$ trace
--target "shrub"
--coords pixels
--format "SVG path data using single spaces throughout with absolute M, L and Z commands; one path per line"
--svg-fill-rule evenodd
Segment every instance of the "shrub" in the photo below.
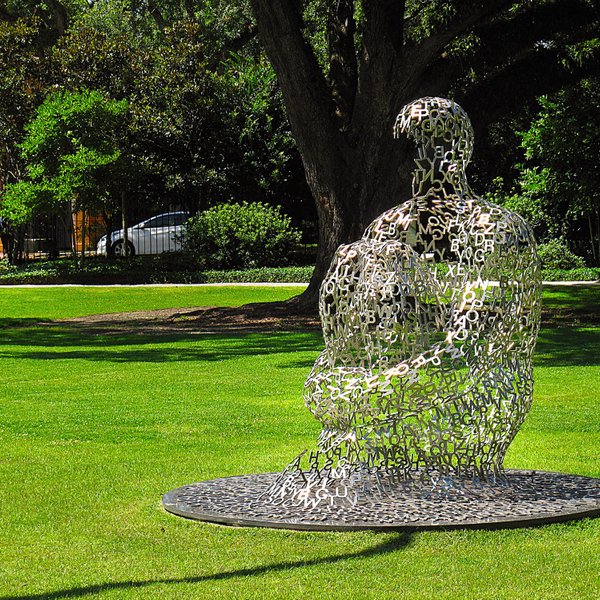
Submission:
M 542 269 L 580 269 L 585 267 L 585 262 L 583 258 L 574 254 L 568 247 L 563 238 L 557 238 L 538 246 L 538 255 L 542 264 Z
M 542 269 L 542 279 L 545 281 L 595 281 L 600 280 L 600 268 L 580 268 L 567 270 L 561 269 L 549 269 Z
M 190 219 L 187 224 L 184 244 L 187 251 L 194 257 L 200 268 L 224 269 L 249 268 L 268 266 L 278 266 L 288 264 L 292 253 L 301 240 L 300 232 L 292 228 L 290 218 L 282 213 L 279 207 L 275 207 L 262 203 L 245 203 L 239 204 L 224 204 L 216 206 Z
M 290 266 L 288 267 L 263 267 L 255 269 L 220 271 L 207 271 L 202 273 L 202 281 L 206 283 L 294 283 L 308 282 L 310 280 L 314 267 L 308 266 Z
M 9 262 L 6 258 L 2 258 L 1 260 L 0 258 L 0 275 L 10 274 L 14 273 L 15 269 L 15 267 L 9 263 Z

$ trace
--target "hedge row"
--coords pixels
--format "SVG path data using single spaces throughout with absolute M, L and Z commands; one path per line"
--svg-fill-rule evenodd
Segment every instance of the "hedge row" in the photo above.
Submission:
M 102 258 L 90 259 L 83 269 L 78 268 L 72 260 L 46 261 L 34 261 L 15 266 L 0 260 L 0 284 L 59 284 L 64 283 L 87 284 L 196 283 L 256 283 L 260 282 L 277 283 L 308 282 L 313 270 L 312 266 L 266 267 L 242 270 L 213 270 L 199 271 L 187 266 L 187 262 L 179 255 L 166 255 L 153 257 L 134 257 L 128 261 L 121 260 L 111 261 Z M 571 270 L 553 269 L 543 269 L 542 276 L 545 281 L 600 281 L 600 268 L 580 268 Z
M 170 257 L 135 257 L 127 261 L 108 261 L 104 259 L 90 259 L 83 269 L 79 268 L 70 260 L 48 261 L 35 261 L 15 266 L 0 260 L 0 284 L 132 284 L 155 283 L 238 283 L 278 282 L 285 283 L 308 282 L 313 270 L 313 266 L 265 267 L 243 270 L 230 270 L 220 271 L 214 270 L 200 271 L 185 267 L 185 261 L 177 261 Z
M 542 277 L 544 281 L 595 281 L 600 280 L 600 268 L 584 268 L 568 269 L 542 269 Z

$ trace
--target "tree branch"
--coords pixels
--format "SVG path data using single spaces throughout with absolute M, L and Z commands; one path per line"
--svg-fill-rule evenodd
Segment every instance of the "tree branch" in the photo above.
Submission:
M 64 5 L 58 0 L 47 0 L 48 7 L 49 7 L 52 13 L 54 18 L 55 24 L 59 37 L 65 33 L 67 26 L 67 11 Z
M 18 18 L 18 17 L 10 13 L 4 9 L 0 9 L 0 21 L 15 22 Z
M 520 60 L 516 61 L 506 68 L 498 72 L 470 90 L 459 100 L 464 108 L 477 117 L 477 126 L 484 126 L 496 120 L 503 115 L 512 113 L 544 93 L 550 93 L 584 77 L 597 74 L 600 66 L 600 57 L 596 56 L 587 60 L 579 67 L 567 69 L 562 64 L 558 52 L 553 49 L 538 49 L 528 53 Z
M 561 0 L 553 4 L 538 6 L 531 10 L 519 14 L 509 19 L 502 19 L 473 30 L 481 41 L 480 48 L 465 62 L 465 58 L 443 55 L 428 69 L 424 78 L 426 82 L 424 94 L 445 94 L 452 82 L 457 81 L 461 74 L 471 68 L 479 76 L 507 66 L 510 62 L 528 53 L 538 45 L 547 47 L 553 40 L 557 40 L 563 48 L 566 43 L 571 43 L 594 35 L 594 23 L 599 17 L 598 11 L 593 9 L 585 1 Z
M 167 23 L 165 19 L 159 9 L 157 4 L 155 0 L 147 0 L 148 11 L 154 20 L 159 30 L 162 31 L 167 27 Z
M 354 0 L 338 0 L 330 6 L 327 30 L 328 47 L 330 60 L 329 82 L 339 128 L 343 130 L 347 128 L 355 101 L 358 71 L 354 41 L 355 26 L 354 15 Z
M 571 34 L 577 31 L 584 30 L 600 16 L 598 9 L 593 8 L 583 0 L 560 0 L 552 4 L 545 4 L 519 14 L 513 18 L 496 21 L 474 31 L 483 41 L 476 54 L 476 62 L 472 63 L 475 68 L 480 68 L 486 65 L 497 66 L 526 49 L 531 48 L 536 42 L 547 43 L 563 34 Z
M 188 20 L 193 21 L 195 21 L 195 10 L 194 12 L 195 5 L 194 0 L 183 0 L 183 6 Z
M 257 36 L 258 32 L 258 28 L 255 23 L 248 21 L 235 37 L 225 44 L 225 52 L 237 52 L 242 49 L 245 45 Z
M 340 151 L 344 143 L 332 117 L 332 100 L 326 80 L 311 49 L 303 38 L 302 31 L 302 22 L 295 0 L 280 0 L 276 2 L 269 0 L 250 0 L 259 29 L 259 33 L 276 74 L 284 97 L 291 128 L 303 158 L 318 156 L 338 138 Z M 328 161 L 334 161 L 336 157 L 329 157 Z
M 467 0 L 463 0 L 460 7 L 450 21 L 444 25 L 438 32 L 433 34 L 417 45 L 411 45 L 407 48 L 406 59 L 408 63 L 417 66 L 417 70 L 423 70 L 435 60 L 449 43 L 474 27 L 488 22 L 512 4 L 512 0 L 493 0 L 474 2 Z
M 373 54 L 378 45 L 390 45 L 396 53 L 401 53 L 403 48 L 405 0 L 363 0 L 363 8 L 365 16 L 365 26 L 364 43 L 365 49 L 368 54 Z

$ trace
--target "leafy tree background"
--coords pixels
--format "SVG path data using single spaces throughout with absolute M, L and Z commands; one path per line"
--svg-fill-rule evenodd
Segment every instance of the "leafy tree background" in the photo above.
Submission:
M 36 111 L 35 118 L 25 127 L 26 135 L 20 146 L 22 156 L 27 165 L 27 177 L 20 181 L 8 184 L 4 191 L 3 215 L 13 224 L 21 225 L 37 213 L 55 214 L 70 226 L 74 211 L 85 211 L 107 215 L 113 212 L 119 194 L 135 176 L 137 169 L 131 162 L 126 143 L 126 125 L 128 105 L 126 100 L 111 100 L 97 90 L 83 90 L 79 92 L 55 92 L 49 95 Z
M 470 176 L 476 188 L 532 217 L 541 240 L 561 237 L 591 264 L 600 261 L 596 164 L 587 160 L 598 154 L 597 95 L 599 4 L 596 0 L 461 1 L 285 0 L 275 3 L 264 0 L 107 0 L 100 2 L 17 0 L 0 0 L 0 185 L 16 184 L 28 178 L 19 148 L 37 108 L 49 93 L 95 90 L 114 101 L 127 100 L 127 159 L 139 167 L 126 184 L 131 212 L 144 216 L 172 205 L 195 211 L 223 202 L 259 200 L 281 205 L 295 220 L 319 221 L 320 249 L 307 301 L 314 301 L 320 279 L 337 244 L 357 237 L 371 217 L 407 196 L 413 157 L 411 145 L 392 141 L 388 127 L 400 105 L 422 94 L 455 97 L 471 115 L 476 131 L 476 153 Z M 30 196 L 0 192 L 0 212 L 16 221 L 16 196 L 30 203 Z
M 35 111 L 47 94 L 96 89 L 108 99 L 127 101 L 126 151 L 129 162 L 138 168 L 129 170 L 130 180 L 119 179 L 119 185 L 126 187 L 132 219 L 174 206 L 195 212 L 221 202 L 262 200 L 283 206 L 297 220 L 312 216 L 314 209 L 288 126 L 274 74 L 256 40 L 246 3 L 204 2 L 194 7 L 138 5 L 134 2 L 114 1 L 92 4 L 64 4 L 66 18 L 63 29 L 52 11 L 43 10 L 44 19 L 30 17 L 41 9 L 34 3 L 13 3 L 0 13 L 0 23 L 7 29 L 3 46 L 22 49 L 16 58 L 5 52 L 7 62 L 20 78 L 6 70 L 0 77 L 7 87 L 0 110 L 10 123 L 12 136 L 5 136 L 7 150 L 3 156 L 0 184 L 9 186 L 0 196 L 0 213 L 15 226 L 31 217 L 31 207 L 51 213 L 54 209 L 39 188 L 36 202 L 29 188 L 17 184 L 26 178 L 25 162 L 34 160 L 19 149 Z M 115 205 L 102 201 L 103 215 L 114 222 Z M 25 109 L 10 102 L 16 89 L 28 103 Z M 35 65 L 40 75 L 35 81 L 30 72 Z M 36 81 L 36 96 L 27 89 Z

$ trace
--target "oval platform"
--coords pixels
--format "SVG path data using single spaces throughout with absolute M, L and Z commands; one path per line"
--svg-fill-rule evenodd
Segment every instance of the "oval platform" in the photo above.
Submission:
M 475 529 L 491 529 L 525 527 L 596 516 L 600 516 L 600 479 L 550 472 L 506 470 L 509 485 L 503 488 L 481 485 L 476 497 L 448 499 L 418 497 L 414 495 L 387 497 L 377 501 L 359 502 L 352 506 L 309 505 L 293 506 L 272 503 L 261 497 L 279 476 L 278 472 L 220 478 L 184 486 L 170 491 L 163 496 L 163 506 L 168 512 L 192 519 L 234 526 L 248 526 L 318 531 L 385 530 L 413 531 L 420 530 L 468 528 Z

